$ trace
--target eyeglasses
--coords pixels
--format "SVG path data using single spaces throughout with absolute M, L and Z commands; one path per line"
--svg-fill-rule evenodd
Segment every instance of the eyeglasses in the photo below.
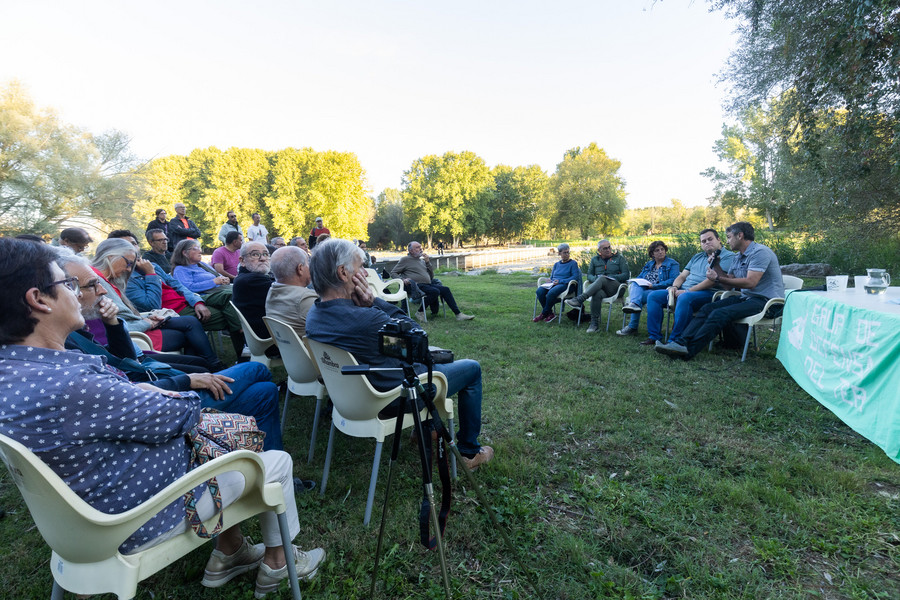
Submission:
M 49 291 L 49 289 L 56 285 L 62 285 L 66 288 L 73 292 L 77 292 L 79 290 L 78 279 L 77 277 L 70 277 L 63 280 L 55 281 L 50 283 L 45 289 L 45 291 Z
M 246 256 L 250 258 L 257 259 L 264 258 L 262 257 L 269 258 L 270 254 L 266 251 L 262 252 L 256 251 L 250 251 Z
M 126 269 L 130 269 L 135 265 L 135 261 L 131 261 L 126 258 L 123 256 L 119 258 L 121 258 L 125 261 L 126 265 Z
M 80 285 L 79 288 L 82 290 L 87 290 L 92 288 L 95 292 L 102 288 L 100 279 L 95 279 L 90 281 L 84 285 Z

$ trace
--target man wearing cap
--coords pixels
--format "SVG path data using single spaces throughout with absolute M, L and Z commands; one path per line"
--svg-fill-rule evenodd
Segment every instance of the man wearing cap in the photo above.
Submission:
M 311 250 L 315 247 L 316 241 L 319 235 L 324 234 L 331 234 L 330 230 L 324 226 L 323 217 L 317 217 L 315 221 L 315 227 L 311 231 L 309 239 L 309 250 Z
M 61 230 L 59 238 L 59 245 L 70 248 L 75 254 L 81 254 L 93 240 L 85 229 L 76 227 Z

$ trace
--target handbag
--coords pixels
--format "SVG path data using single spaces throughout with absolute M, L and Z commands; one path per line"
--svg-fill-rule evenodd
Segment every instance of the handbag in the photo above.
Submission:
M 185 435 L 191 454 L 189 468 L 208 462 L 235 450 L 245 449 L 257 452 L 262 450 L 265 433 L 259 430 L 254 417 L 240 414 L 219 412 L 213 409 L 202 409 L 200 421 Z M 206 483 L 219 518 L 212 532 L 208 531 L 197 513 L 196 507 L 198 496 L 196 488 L 185 495 L 185 504 L 187 516 L 192 529 L 200 538 L 209 538 L 220 532 L 223 523 L 222 510 L 222 501 L 217 480 L 215 476 Z

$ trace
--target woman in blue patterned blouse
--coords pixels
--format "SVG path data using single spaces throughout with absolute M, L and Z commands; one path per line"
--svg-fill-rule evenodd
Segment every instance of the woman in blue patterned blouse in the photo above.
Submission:
M 183 437 L 200 419 L 200 398 L 194 393 L 167 392 L 146 383 L 133 384 L 106 366 L 102 358 L 64 349 L 66 336 L 84 325 L 79 298 L 82 283 L 76 277 L 68 278 L 55 261 L 57 256 L 47 245 L 0 237 L 0 314 L 5 315 L 0 324 L 0 432 L 28 447 L 90 505 L 106 514 L 118 514 L 141 504 L 183 475 L 189 467 L 189 453 Z M 258 598 L 275 588 L 287 575 L 285 556 L 276 517 L 272 512 L 260 514 L 263 543 L 254 545 L 236 526 L 220 533 L 201 582 L 208 587 L 219 587 L 236 576 L 259 566 L 256 589 Z M 127 553 L 143 549 L 187 530 L 184 502 L 179 499 L 163 509 L 122 544 L 120 551 Z M 281 482 L 292 537 L 299 533 L 290 456 L 282 451 L 261 452 L 268 482 Z M 321 548 L 303 552 L 293 546 L 298 575 L 307 579 L 314 576 L 325 554 Z M 243 477 L 234 472 L 217 477 L 224 504 L 233 501 L 243 489 Z M 198 501 L 198 512 L 204 520 L 214 515 L 208 490 Z

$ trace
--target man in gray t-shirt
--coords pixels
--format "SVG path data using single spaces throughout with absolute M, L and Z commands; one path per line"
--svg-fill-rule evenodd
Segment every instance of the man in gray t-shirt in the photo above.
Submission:
M 737 253 L 727 274 L 720 268 L 712 268 L 707 271 L 708 279 L 726 288 L 741 290 L 741 296 L 732 296 L 704 306 L 678 338 L 673 337 L 667 344 L 656 343 L 657 352 L 689 359 L 701 351 L 727 326 L 734 321 L 759 313 L 770 298 L 784 297 L 784 285 L 778 258 L 771 249 L 754 241 L 754 230 L 751 224 L 746 222 L 738 222 L 726 229 L 726 238 L 731 249 Z
M 685 268 L 669 288 L 650 292 L 647 302 L 647 319 L 648 339 L 641 342 L 641 345 L 655 345 L 657 341 L 663 341 L 662 323 L 665 309 L 669 302 L 670 293 L 675 298 L 674 309 L 674 322 L 671 334 L 672 339 L 679 338 L 692 319 L 695 312 L 712 300 L 715 292 L 723 288 L 707 277 L 707 272 L 711 265 L 716 266 L 725 271 L 729 270 L 736 255 L 732 252 L 723 248 L 717 232 L 713 229 L 704 229 L 700 234 L 700 243 L 702 251 L 692 257 Z

